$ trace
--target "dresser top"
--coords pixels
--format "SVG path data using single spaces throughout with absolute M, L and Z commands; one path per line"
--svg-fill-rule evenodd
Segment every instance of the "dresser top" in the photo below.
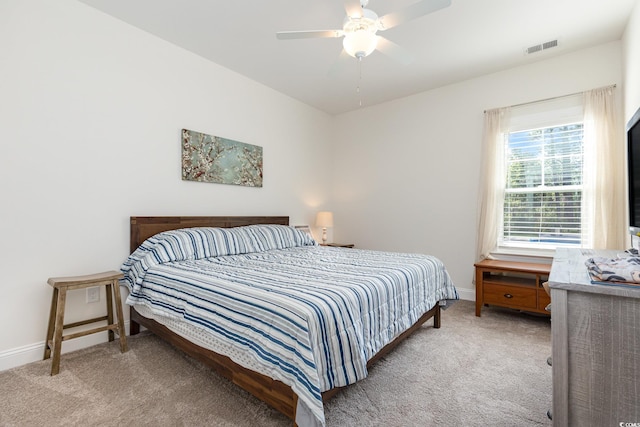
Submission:
M 562 289 L 582 292 L 603 294 L 634 298 L 640 298 L 640 286 L 616 284 L 611 281 L 611 285 L 593 284 L 587 271 L 585 261 L 590 258 L 595 257 L 616 258 L 623 255 L 625 251 L 577 249 L 572 249 L 560 248 L 556 250 L 548 281 L 550 288 Z

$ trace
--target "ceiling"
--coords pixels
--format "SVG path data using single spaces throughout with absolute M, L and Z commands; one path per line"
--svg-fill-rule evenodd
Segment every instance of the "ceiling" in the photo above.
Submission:
M 407 96 L 455 82 L 544 59 L 587 47 L 620 39 L 636 0 L 452 0 L 451 6 L 379 33 L 411 53 L 414 62 L 404 65 L 377 51 L 360 61 L 342 54 L 342 38 L 277 40 L 276 31 L 341 29 L 345 11 L 343 0 L 253 0 L 233 1 L 211 0 L 79 0 L 84 3 L 300 101 L 333 115 Z M 368 7 L 380 16 L 412 5 L 417 0 L 370 0 Z M 556 39 L 560 40 L 557 47 L 525 56 L 525 48 Z

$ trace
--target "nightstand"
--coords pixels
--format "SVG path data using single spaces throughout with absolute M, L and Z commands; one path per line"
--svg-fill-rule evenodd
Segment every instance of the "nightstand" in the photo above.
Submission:
M 483 304 L 488 304 L 544 314 L 550 314 L 545 309 L 550 302 L 550 298 L 542 284 L 547 281 L 550 273 L 551 265 L 547 264 L 529 263 L 499 260 L 490 260 L 486 259 L 475 264 L 476 276 L 476 316 L 480 317 Z
M 353 244 L 334 243 L 326 243 L 324 244 L 320 244 L 320 246 L 336 247 L 347 248 L 354 248 L 355 245 Z

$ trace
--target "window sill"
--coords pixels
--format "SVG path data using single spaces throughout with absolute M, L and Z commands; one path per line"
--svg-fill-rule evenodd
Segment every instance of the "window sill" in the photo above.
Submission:
M 537 263 L 551 263 L 555 253 L 555 249 L 520 248 L 510 247 L 498 247 L 489 255 L 494 259 L 509 261 L 513 261 Z

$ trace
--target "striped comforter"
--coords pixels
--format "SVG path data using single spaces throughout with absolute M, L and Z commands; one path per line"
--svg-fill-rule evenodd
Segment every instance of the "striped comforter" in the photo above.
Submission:
M 439 301 L 459 298 L 442 263 L 437 259 L 426 255 L 393 253 L 319 246 L 305 233 L 288 226 L 263 225 L 228 229 L 208 228 L 185 229 L 161 233 L 149 239 L 129 257 L 122 267 L 130 294 L 126 303 L 140 307 L 157 319 L 188 324 L 191 330 L 199 330 L 202 337 L 198 341 L 215 351 L 226 355 L 239 364 L 290 385 L 298 396 L 297 423 L 303 425 L 325 425 L 321 393 L 335 387 L 349 385 L 367 376 L 366 362 L 379 350 L 414 323 Z

